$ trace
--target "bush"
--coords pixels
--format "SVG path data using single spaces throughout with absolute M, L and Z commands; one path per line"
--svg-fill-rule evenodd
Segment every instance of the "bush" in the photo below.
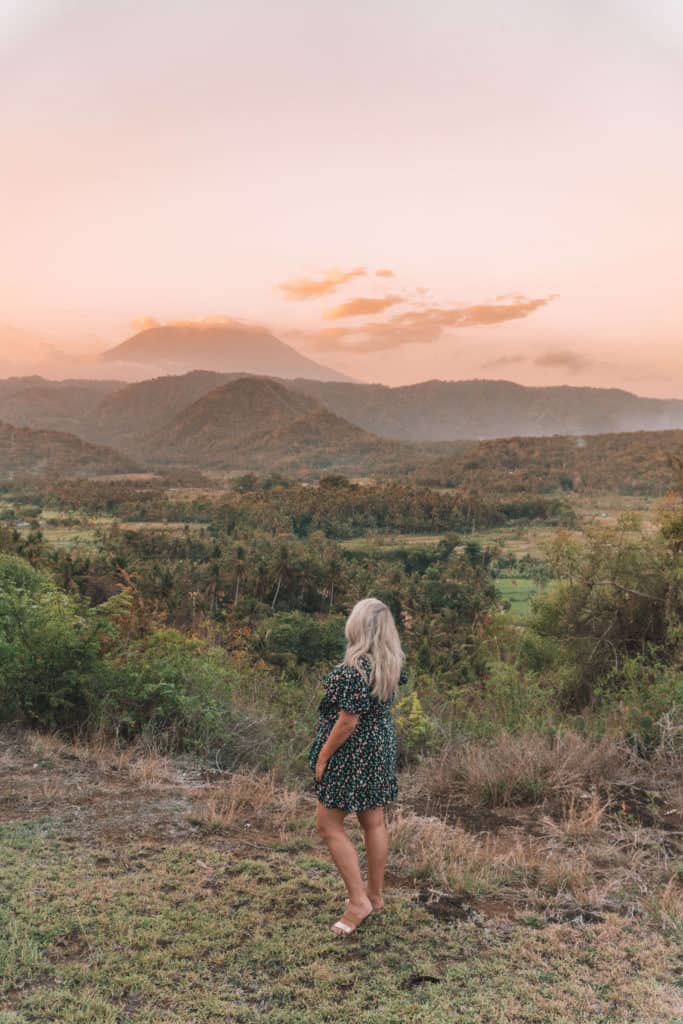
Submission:
M 319 664 L 325 662 L 335 662 L 343 657 L 344 645 L 344 619 L 338 616 L 321 619 L 296 611 L 276 614 L 262 623 L 257 631 L 254 642 L 255 650 L 266 660 L 275 665 L 283 666 L 294 663 Z
M 169 749 L 192 749 L 207 753 L 223 748 L 236 728 L 236 713 L 231 700 L 231 689 L 234 673 L 223 650 L 196 638 L 190 638 L 173 629 L 161 629 L 129 645 L 124 653 L 110 656 L 105 660 L 93 712 L 101 726 L 127 739 L 143 734 L 153 735 L 156 742 Z
M 28 562 L 16 556 L 0 555 L 0 713 L 4 721 L 16 721 L 52 728 L 72 728 L 82 723 L 89 714 L 91 688 L 97 672 L 98 661 L 94 619 L 90 610 L 77 599 L 60 591 L 48 576 L 30 566 Z
M 431 719 L 425 714 L 417 692 L 413 691 L 398 701 L 396 707 L 396 719 L 399 760 L 403 765 L 416 760 L 421 755 L 432 752 L 437 744 L 437 731 Z

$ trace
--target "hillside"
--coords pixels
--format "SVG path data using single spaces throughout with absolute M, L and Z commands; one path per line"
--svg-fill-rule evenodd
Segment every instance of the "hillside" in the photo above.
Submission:
M 112 443 L 129 443 L 141 435 L 158 430 L 174 419 L 179 412 L 226 381 L 226 375 L 210 371 L 197 370 L 181 375 L 164 376 L 126 385 L 119 388 L 101 401 L 91 416 L 81 423 L 81 434 L 94 440 Z
M 432 381 L 400 388 L 344 382 L 330 382 L 299 378 L 290 381 L 283 376 L 278 381 L 352 424 L 379 437 L 417 443 L 432 443 L 525 436 L 580 435 L 683 428 L 683 401 L 648 399 L 617 390 L 582 388 L 529 388 L 503 381 Z M 216 387 L 245 374 L 196 370 L 155 376 L 131 384 L 110 380 L 56 381 L 35 377 L 0 379 L 0 419 L 34 428 L 70 430 L 97 443 L 118 445 L 135 441 L 140 435 L 159 430 L 172 421 L 176 415 Z
M 243 377 L 218 386 L 178 413 L 162 430 L 149 434 L 138 442 L 151 464 L 191 464 L 206 468 L 251 468 L 306 469 L 362 465 L 368 458 L 400 455 L 404 446 L 384 442 L 330 412 L 310 398 L 269 378 Z
M 343 375 L 301 355 L 294 349 L 277 338 L 264 328 L 248 326 L 237 321 L 230 321 L 217 324 L 189 325 L 168 325 L 146 329 L 103 353 L 100 358 L 105 364 L 114 363 L 129 368 L 138 367 L 138 377 L 164 373 L 181 373 L 193 370 L 209 370 L 227 373 L 250 373 L 285 378 L 304 377 L 332 381 L 341 381 L 345 379 Z
M 322 472 L 328 469 L 348 469 L 354 472 L 372 468 L 377 471 L 385 468 L 392 457 L 400 460 L 412 454 L 402 445 L 382 440 L 351 424 L 323 408 L 316 409 L 275 430 L 250 437 L 242 449 L 231 456 L 231 464 L 264 469 L 275 466 L 281 471 L 309 470 Z
M 404 387 L 297 380 L 292 385 L 350 421 L 382 437 L 413 441 L 441 441 L 518 436 L 577 435 L 642 430 L 683 429 L 683 401 L 643 398 L 621 390 L 563 386 L 546 388 L 526 387 L 505 381 L 480 380 L 460 381 L 429 381 Z
M 612 491 L 624 494 L 660 495 L 671 489 L 673 477 L 670 456 L 683 457 L 683 430 L 599 434 L 583 437 L 561 436 L 540 438 L 518 437 L 480 442 L 476 447 L 464 453 L 424 463 L 414 475 L 423 484 L 474 489 L 483 494 L 493 490 L 499 493 L 548 493 L 559 489 Z
M 0 1018 L 7 1022 L 52 1021 L 67 1024 L 186 1024 L 190 1021 L 317 1024 L 351 1018 L 359 1024 L 425 1022 L 574 1024 L 580 1022 L 674 1024 L 681 1006 L 679 944 L 642 909 L 647 899 L 662 898 L 654 852 L 672 845 L 662 827 L 611 826 L 608 819 L 595 834 L 574 836 L 560 819 L 539 813 L 526 824 L 475 811 L 451 826 L 398 805 L 392 816 L 386 906 L 342 945 L 328 931 L 343 905 L 344 891 L 314 825 L 315 798 L 297 787 L 288 788 L 263 773 L 221 772 L 128 748 L 67 743 L 49 735 L 4 732 L 0 736 L 0 776 L 6 794 L 0 843 L 6 913 L 12 924 L 4 944 L 6 970 L 0 983 Z M 638 857 L 627 878 L 644 883 L 631 901 L 604 881 L 606 855 L 622 883 L 625 843 L 637 844 Z M 580 879 L 592 884 L 580 905 L 565 890 Z M 354 843 L 363 844 L 356 819 L 348 825 Z
M 108 448 L 89 443 L 69 433 L 22 428 L 0 421 L 0 474 L 9 477 L 26 474 L 45 474 L 53 476 L 79 476 L 136 472 L 140 468 L 133 460 Z
M 180 411 L 166 426 L 161 433 L 152 435 L 145 443 L 153 452 L 158 445 L 173 453 L 187 453 L 204 457 L 217 449 L 221 452 L 230 450 L 250 436 L 281 428 L 319 407 L 313 400 L 268 378 L 244 377 L 216 387 Z
M 80 432 L 84 424 L 92 421 L 101 402 L 117 392 L 122 386 L 121 381 L 83 380 L 71 380 L 55 381 L 36 376 L 0 380 L 0 419 L 18 426 L 40 429 Z

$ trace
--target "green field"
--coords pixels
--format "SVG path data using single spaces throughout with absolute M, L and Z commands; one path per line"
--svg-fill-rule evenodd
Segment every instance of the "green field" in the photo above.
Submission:
M 510 612 L 519 617 L 523 617 L 528 613 L 530 600 L 538 591 L 538 585 L 532 580 L 519 577 L 503 577 L 496 580 L 496 589 L 503 599 L 510 602 Z

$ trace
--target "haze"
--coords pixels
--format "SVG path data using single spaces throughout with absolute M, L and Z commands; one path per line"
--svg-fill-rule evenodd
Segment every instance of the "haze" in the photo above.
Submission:
M 526 384 L 592 384 L 664 397 L 683 397 L 683 291 L 680 287 L 683 159 L 683 7 L 674 0 L 631 0 L 463 3 L 456 0 L 274 3 L 159 2 L 0 2 L 0 115 L 2 121 L 0 321 L 27 334 L 4 333 L 4 357 L 36 338 L 69 352 L 105 349 L 148 322 L 223 316 L 263 324 L 305 355 L 360 380 L 399 384 L 433 378 L 500 377 Z

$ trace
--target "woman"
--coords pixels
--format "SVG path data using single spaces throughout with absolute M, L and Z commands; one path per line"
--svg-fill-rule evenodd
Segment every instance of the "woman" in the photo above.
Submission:
M 347 888 L 348 898 L 346 910 L 331 930 L 338 935 L 349 935 L 371 912 L 383 909 L 383 885 L 388 843 L 383 807 L 398 796 L 396 773 L 396 735 L 390 711 L 400 685 L 408 680 L 403 666 L 405 658 L 393 617 L 388 607 L 377 599 L 367 598 L 356 604 L 348 618 L 345 629 L 347 645 L 344 660 L 329 673 L 324 682 L 325 694 L 319 706 L 320 720 L 308 762 L 315 775 L 314 786 L 317 798 L 316 828 L 324 840 Z M 367 889 L 364 885 L 355 848 L 344 829 L 344 816 L 351 811 L 356 813 L 363 831 L 368 871 Z

